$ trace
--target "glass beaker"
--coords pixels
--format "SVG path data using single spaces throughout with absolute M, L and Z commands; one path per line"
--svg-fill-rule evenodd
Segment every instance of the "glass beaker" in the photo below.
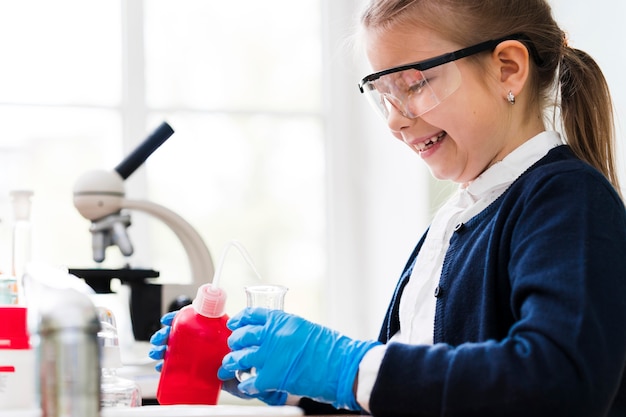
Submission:
M 279 285 L 255 285 L 246 287 L 245 289 L 247 300 L 247 307 L 260 307 L 275 310 L 284 310 L 284 297 L 288 289 L 289 288 Z
M 247 302 L 247 307 L 260 307 L 275 310 L 284 310 L 284 298 L 288 288 L 284 286 L 278 285 L 264 284 L 245 287 Z M 256 370 L 253 368 L 248 370 L 237 370 L 235 374 L 237 379 L 241 382 L 256 375 Z

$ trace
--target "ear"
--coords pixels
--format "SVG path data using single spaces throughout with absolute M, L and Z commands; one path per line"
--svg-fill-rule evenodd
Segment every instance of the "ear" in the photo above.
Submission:
M 527 48 L 521 42 L 514 40 L 509 40 L 499 43 L 493 52 L 492 58 L 499 71 L 499 81 L 502 86 L 503 94 L 507 94 L 510 90 L 516 96 L 522 91 L 529 76 L 529 53 Z

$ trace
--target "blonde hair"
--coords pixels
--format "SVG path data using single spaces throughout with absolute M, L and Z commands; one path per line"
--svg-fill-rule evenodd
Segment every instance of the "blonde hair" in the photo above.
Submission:
M 585 52 L 568 46 L 565 34 L 554 20 L 550 6 L 546 0 L 372 0 L 363 13 L 361 19 L 362 28 L 368 31 L 408 30 L 412 27 L 425 27 L 456 43 L 467 46 L 491 39 L 495 39 L 512 34 L 524 34 L 529 40 L 524 42 L 533 56 L 529 81 L 529 97 L 536 97 L 529 105 L 539 105 L 545 115 L 551 106 L 560 111 L 562 128 L 566 142 L 577 156 L 601 171 L 621 195 L 614 152 L 615 146 L 615 131 L 612 102 L 607 82 L 596 62 Z M 559 101 L 555 97 L 555 82 L 559 95 Z

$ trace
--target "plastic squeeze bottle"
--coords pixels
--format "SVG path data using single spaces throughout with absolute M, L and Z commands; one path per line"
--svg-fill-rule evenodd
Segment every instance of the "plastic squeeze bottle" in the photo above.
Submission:
M 224 312 L 226 293 L 220 288 L 211 284 L 206 284 L 199 287 L 195 298 L 192 304 L 182 308 L 176 315 L 172 324 L 157 392 L 157 400 L 161 405 L 190 404 L 216 405 L 223 382 L 216 376 L 223 358 L 230 350 L 227 344 L 227 339 L 231 332 L 226 326 L 228 317 Z

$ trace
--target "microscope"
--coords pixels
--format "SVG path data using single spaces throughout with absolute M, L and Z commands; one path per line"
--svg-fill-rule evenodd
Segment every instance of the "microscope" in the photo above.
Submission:
M 198 286 L 211 281 L 214 274 L 214 268 L 210 252 L 198 232 L 178 214 L 158 204 L 149 201 L 128 199 L 125 195 L 124 182 L 157 149 L 175 132 L 165 121 L 120 163 L 112 171 L 102 170 L 88 171 L 77 180 L 73 192 L 73 201 L 76 208 L 83 217 L 91 221 L 93 260 L 98 263 L 104 262 L 106 249 L 111 246 L 117 246 L 124 256 L 132 256 L 133 250 L 127 231 L 132 222 L 129 211 L 136 210 L 146 213 L 158 219 L 171 229 L 181 242 L 190 263 L 192 279 L 191 284 L 171 285 L 164 285 L 152 283 L 160 272 L 149 269 L 135 269 L 128 267 L 117 269 L 106 269 L 102 268 L 86 269 L 70 268 L 68 272 L 82 279 L 98 294 L 112 294 L 111 281 L 115 279 L 121 281 L 125 294 L 120 296 L 124 304 L 121 315 L 127 315 L 131 317 L 117 317 L 118 324 L 126 322 L 131 324 L 133 341 L 149 341 L 151 335 L 161 327 L 160 318 L 166 310 L 176 310 L 191 302 L 191 298 L 196 292 Z M 182 300 L 175 295 L 184 294 Z M 164 305 L 172 300 L 169 308 Z

